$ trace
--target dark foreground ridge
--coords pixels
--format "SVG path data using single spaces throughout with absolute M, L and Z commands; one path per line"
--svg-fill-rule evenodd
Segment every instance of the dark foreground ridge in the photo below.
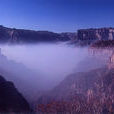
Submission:
M 32 112 L 30 107 L 28 103 L 25 99 L 18 91 L 15 87 L 12 82 L 6 81 L 1 75 L 0 77 L 0 113 L 4 112 L 6 113 L 19 112 L 17 113 L 24 112 L 22 113 L 28 112 Z

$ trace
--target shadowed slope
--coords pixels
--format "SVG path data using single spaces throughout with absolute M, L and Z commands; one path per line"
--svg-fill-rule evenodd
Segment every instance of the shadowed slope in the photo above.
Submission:
M 12 82 L 6 81 L 1 75 L 0 78 L 0 112 L 31 112 L 31 110 L 28 103 L 23 96 L 19 93 L 15 87 Z

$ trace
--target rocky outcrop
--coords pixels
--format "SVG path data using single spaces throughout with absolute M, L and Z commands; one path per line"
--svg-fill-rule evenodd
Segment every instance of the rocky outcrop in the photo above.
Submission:
M 67 38 L 68 36 L 69 40 L 74 41 L 77 39 L 77 33 L 73 32 L 75 33 L 68 32 L 65 32 L 60 34 L 62 37 L 66 37 Z
M 110 69 L 114 68 L 114 40 L 110 40 L 106 41 L 102 40 L 100 41 L 98 41 L 92 44 L 89 48 L 90 52 L 94 55 L 98 56 L 100 54 L 103 58 L 101 59 L 106 59 L 107 57 L 107 62 L 109 70 Z
M 104 40 L 114 40 L 114 28 L 101 28 L 95 29 L 92 28 L 88 29 L 81 29 L 77 31 L 77 35 L 78 43 L 81 45 L 88 45 L 95 42 L 95 41 Z
M 114 50 L 112 54 L 110 57 L 109 63 L 108 64 L 108 68 L 111 69 L 113 68 L 114 70 Z
M 28 103 L 25 99 L 18 91 L 15 87 L 13 83 L 5 80 L 1 75 L 0 77 L 0 113 L 3 112 L 7 113 L 11 113 L 15 112 L 18 113 L 16 112 L 21 113 L 28 112 L 32 112 L 31 108 L 30 108 Z
M 91 45 L 91 48 L 113 48 L 114 46 L 114 40 L 105 40 L 107 41 L 103 40 L 99 40 L 101 41 L 97 41 Z
M 26 30 L 22 29 L 8 28 L 1 26 L 0 27 L 0 42 L 3 43 L 30 43 L 45 42 L 49 42 L 64 41 L 68 41 L 69 39 L 69 37 L 65 37 L 60 35 L 60 34 L 55 33 L 46 31 L 40 31 Z
M 51 100 L 58 100 L 65 99 L 65 100 L 69 98 L 69 96 L 73 93 L 80 94 L 84 94 L 86 93 L 88 89 L 93 88 L 94 88 L 94 81 L 98 79 L 99 77 L 98 73 L 99 74 L 102 76 L 103 73 L 107 71 L 104 71 L 107 69 L 98 69 L 96 70 L 92 70 L 88 72 L 81 72 L 73 74 L 70 75 L 65 78 L 60 84 L 47 94 L 47 99 L 49 102 L 49 98 L 51 102 Z M 45 95 L 43 98 L 42 96 L 43 101 L 46 101 L 43 99 L 46 99 Z
M 84 29 L 78 30 L 78 33 L 77 33 L 79 41 L 80 40 L 113 40 L 114 38 L 114 28 L 101 28 L 97 29 Z
M 27 30 L 21 29 L 9 28 L 2 26 L 0 26 L 0 42 L 3 43 L 30 43 L 45 42 L 49 42 L 66 41 L 70 41 L 70 43 L 76 43 L 82 45 L 87 45 L 92 43 L 97 40 L 113 40 L 114 38 L 114 28 L 105 28 L 91 29 L 93 28 L 89 29 L 81 29 L 79 30 L 75 33 L 68 32 L 64 33 L 55 33 L 47 31 L 41 31 Z
M 57 114 L 57 112 L 61 112 L 78 113 L 83 113 L 81 114 L 90 113 L 97 113 L 102 114 L 106 113 L 106 114 L 110 113 L 114 113 L 114 69 L 101 68 L 101 69 L 92 70 L 88 72 L 76 73 L 69 76 L 63 81 L 55 88 L 46 95 L 41 97 L 38 102 L 39 103 L 38 107 L 37 105 L 38 111 L 51 112 L 51 111 L 55 114 Z M 40 103 L 44 103 L 44 105 L 40 105 Z

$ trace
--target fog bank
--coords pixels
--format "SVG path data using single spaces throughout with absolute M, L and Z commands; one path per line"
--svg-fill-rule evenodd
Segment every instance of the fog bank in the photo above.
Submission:
M 11 68 L 9 64 L 9 67 L 7 68 L 5 66 L 5 71 L 16 72 L 13 74 L 21 80 L 24 80 L 24 82 L 22 82 L 30 85 L 31 89 L 25 91 L 29 91 L 28 93 L 30 92 L 31 95 L 33 89 L 34 90 L 37 92 L 37 90 L 46 90 L 51 89 L 55 86 L 59 84 L 66 76 L 75 72 L 84 71 L 102 66 L 105 63 L 101 62 L 97 62 L 99 63 L 95 64 L 97 60 L 97 59 L 90 57 L 89 53 L 88 52 L 88 48 L 80 48 L 65 44 L 66 43 L 60 43 L 56 44 L 45 44 L 25 45 L 1 45 L 0 47 L 2 50 L 2 54 L 6 56 L 8 60 L 12 60 L 18 63 L 15 63 L 17 64 L 21 64 L 22 65 L 13 66 L 13 64 Z M 17 84 L 16 79 L 13 80 L 13 81 L 17 87 L 25 88 L 25 90 L 27 86 L 25 87 L 21 87 L 21 85 Z M 21 89 L 21 91 L 24 95 L 23 89 Z M 23 66 L 20 66 L 23 65 L 24 65 L 22 69 L 21 67 Z M 92 61 L 94 61 L 94 62 L 92 65 Z M 3 62 L 2 65 L 4 64 Z
M 41 73 L 42 75 L 42 79 L 50 81 L 50 83 L 54 83 L 55 82 L 60 81 L 67 75 L 73 72 L 76 66 L 79 62 L 80 61 L 84 59 L 87 54 L 87 53 L 86 49 L 82 48 L 82 49 L 72 47 L 65 44 L 39 44 L 37 45 L 17 45 L 13 46 L 9 45 L 2 45 L 2 52 L 9 60 L 13 60 L 19 63 L 21 63 L 25 65 L 28 68 L 32 70 L 37 73 Z

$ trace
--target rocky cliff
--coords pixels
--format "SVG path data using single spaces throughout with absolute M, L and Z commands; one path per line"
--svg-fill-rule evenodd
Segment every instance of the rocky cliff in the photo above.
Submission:
M 74 113 L 96 113 L 103 114 L 114 113 L 114 51 L 113 40 L 103 41 L 105 40 L 97 42 L 90 47 L 89 50 L 92 56 L 98 56 L 98 59 L 100 56 L 102 60 L 106 62 L 104 67 L 88 71 L 87 70 L 83 72 L 78 72 L 68 76 L 56 87 L 52 90 L 46 93 L 42 96 L 39 98 L 37 107 L 38 111 L 43 112 L 41 111 L 47 112 L 51 112 L 51 111 L 55 114 L 59 112 Z M 87 61 L 85 68 L 87 67 L 90 61 Z M 106 58 L 107 61 L 103 60 Z
M 18 91 L 15 87 L 13 83 L 9 81 L 6 81 L 1 75 L 0 78 L 0 113 L 4 112 L 7 113 L 14 113 L 14 112 L 18 113 L 16 112 L 21 113 L 27 112 L 25 113 L 29 112 L 32 112 L 31 108 L 30 108 L 28 103 L 25 99 Z
M 77 33 L 79 41 L 80 40 L 113 40 L 114 38 L 114 28 L 100 28 L 96 29 L 82 29 L 78 30 L 78 33 Z
M 37 107 L 39 112 L 40 111 L 48 112 L 52 112 L 55 114 L 59 113 L 57 112 L 76 113 L 84 114 L 87 113 L 97 113 L 102 114 L 106 113 L 107 114 L 110 112 L 110 113 L 114 113 L 114 69 L 100 68 L 102 69 L 98 69 L 92 70 L 88 72 L 82 72 L 73 74 L 69 76 L 56 87 L 51 91 L 45 95 L 40 98 L 38 102 L 39 104 Z M 44 105 L 40 105 L 40 103 L 44 103 Z
M 110 40 L 106 41 L 103 40 L 99 41 L 98 41 L 92 44 L 89 48 L 89 49 L 92 54 L 97 56 L 100 55 L 102 56 L 102 59 L 107 59 L 108 68 L 110 68 L 108 69 L 114 68 L 114 40 Z
M 78 42 L 82 45 L 86 45 L 96 42 L 94 41 L 105 40 L 114 40 L 114 28 L 101 28 L 95 29 L 92 28 L 88 29 L 81 29 L 77 31 L 77 38 Z
M 30 43 L 45 42 L 49 42 L 66 41 L 70 41 L 72 43 L 77 43 L 81 45 L 87 45 L 92 43 L 97 40 L 113 40 L 114 38 L 114 28 L 104 28 L 92 29 L 94 28 L 88 29 L 81 29 L 74 33 L 69 32 L 63 33 L 55 33 L 47 31 L 41 31 L 27 30 L 21 29 L 9 28 L 2 26 L 0 26 L 0 42 L 3 43 Z
M 45 42 L 49 42 L 64 41 L 68 41 L 69 39 L 69 37 L 66 37 L 60 35 L 62 34 L 52 33 L 54 32 L 42 31 L 37 31 L 29 30 L 19 29 L 11 28 L 7 28 L 3 26 L 0 26 L 0 42 L 3 43 L 30 43 Z
M 96 49 L 101 48 L 106 48 L 104 49 L 109 48 L 113 48 L 114 46 L 114 40 L 99 40 L 101 41 L 97 41 L 90 46 L 92 48 L 98 48 Z
M 68 98 L 72 93 L 76 94 L 74 93 L 79 94 L 84 94 L 86 93 L 88 89 L 93 88 L 94 88 L 94 81 L 97 80 L 98 80 L 100 74 L 101 77 L 104 71 L 105 73 L 106 71 L 106 69 L 95 69 L 97 70 L 92 70 L 88 72 L 81 72 L 72 74 L 66 77 L 60 84 L 47 94 L 47 96 L 48 96 L 50 100 L 57 100 L 66 99 L 64 100 L 68 99 Z M 46 99 L 46 97 L 42 99 L 45 101 L 44 99 Z

